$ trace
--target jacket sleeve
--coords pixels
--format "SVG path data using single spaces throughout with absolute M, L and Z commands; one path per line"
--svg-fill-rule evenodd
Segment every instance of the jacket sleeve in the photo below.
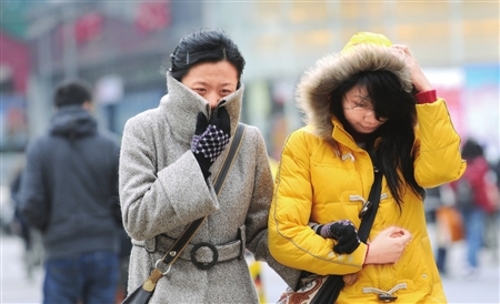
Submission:
M 29 226 L 31 226 L 42 231 L 46 229 L 50 219 L 50 201 L 48 185 L 49 181 L 45 177 L 43 165 L 44 163 L 39 141 L 35 141 L 27 150 L 27 160 L 25 168 L 22 174 L 20 190 L 19 196 L 20 212 L 27 222 Z
M 416 137 L 415 152 L 416 156 L 415 165 L 415 179 L 419 185 L 425 188 L 432 188 L 442 184 L 457 180 L 464 173 L 466 166 L 465 161 L 461 158 L 460 147 L 460 138 L 453 126 L 445 101 L 439 98 L 436 102 L 417 105 L 417 113 L 418 125 L 416 129 Z
M 312 192 L 314 187 L 311 183 L 310 176 L 310 158 L 307 141 L 304 137 L 305 131 L 296 131 L 290 135 L 284 146 L 275 184 L 276 188 L 273 197 L 269 219 L 269 240 L 270 252 L 277 261 L 285 265 L 322 275 L 331 274 L 345 274 L 357 272 L 361 269 L 366 254 L 367 246 L 363 243 L 351 254 L 336 254 L 333 250 L 334 241 L 317 235 L 309 225 L 312 206 Z
M 254 254 L 255 259 L 265 261 L 290 287 L 295 288 L 298 282 L 301 273 L 299 270 L 285 266 L 279 263 L 270 255 L 268 241 L 268 230 L 267 230 L 269 211 L 273 189 L 273 178 L 264 140 L 259 130 L 253 127 L 247 126 L 248 129 L 253 129 L 253 135 L 256 139 L 256 150 L 255 154 L 256 156 L 255 183 L 253 187 L 253 192 L 250 205 L 245 222 L 247 238 L 246 248 Z
M 164 168 L 157 168 L 157 158 L 159 154 L 152 138 L 156 135 L 150 133 L 151 128 L 147 124 L 151 122 L 134 118 L 127 122 L 124 129 L 120 157 L 119 174 L 120 202 L 124 227 L 132 238 L 142 241 L 183 226 L 197 219 L 216 211 L 219 207 L 217 198 L 212 186 L 207 184 L 192 152 L 188 150 L 177 159 Z M 167 145 L 168 141 L 162 140 L 162 145 Z

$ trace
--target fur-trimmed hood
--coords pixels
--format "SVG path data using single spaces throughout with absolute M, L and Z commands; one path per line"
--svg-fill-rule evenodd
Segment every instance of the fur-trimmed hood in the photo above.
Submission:
M 362 32 L 355 34 L 341 52 L 328 55 L 318 60 L 315 65 L 304 73 L 297 87 L 297 102 L 300 109 L 305 115 L 305 123 L 312 127 L 312 132 L 319 137 L 325 139 L 331 138 L 333 126 L 331 121 L 332 117 L 330 107 L 329 96 L 341 83 L 357 73 L 363 71 L 387 70 L 392 72 L 398 77 L 405 91 L 411 92 L 412 88 L 409 69 L 403 59 L 393 54 L 389 48 L 392 44 L 386 37 L 380 34 Z

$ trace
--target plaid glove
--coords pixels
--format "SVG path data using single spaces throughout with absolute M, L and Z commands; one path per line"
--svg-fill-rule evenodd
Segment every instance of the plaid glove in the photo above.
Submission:
M 357 233 L 357 231 L 352 222 L 348 220 L 341 220 L 339 221 L 333 222 L 319 226 L 316 230 L 318 234 L 325 238 L 330 238 L 334 239 L 338 242 L 333 248 L 336 253 L 341 254 L 345 253 L 349 254 L 355 251 L 358 247 L 360 243 Z
M 202 112 L 198 113 L 196 128 L 191 144 L 191 149 L 200 166 L 206 180 L 211 174 L 209 170 L 213 163 L 222 152 L 230 140 L 230 120 L 228 112 L 225 108 L 219 108 L 219 111 L 213 113 L 209 122 Z

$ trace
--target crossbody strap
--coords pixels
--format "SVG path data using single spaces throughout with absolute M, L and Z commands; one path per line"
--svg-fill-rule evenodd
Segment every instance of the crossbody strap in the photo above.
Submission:
M 382 174 L 378 169 L 374 167 L 374 181 L 371 188 L 366 206 L 366 211 L 362 214 L 361 223 L 358 232 L 358 236 L 361 241 L 364 242 L 368 239 L 369 233 L 373 224 L 379 205 L 381 193 L 381 188 Z M 320 288 L 316 296 L 312 299 L 311 304 L 335 303 L 341 290 L 345 285 L 342 275 L 329 275 L 325 282 Z
M 374 168 L 374 181 L 372 185 L 368 200 L 368 208 L 366 212 L 363 216 L 361 222 L 358 232 L 358 237 L 362 242 L 366 242 L 368 238 L 370 231 L 374 221 L 375 216 L 378 210 L 380 199 L 381 193 L 381 189 L 382 173 L 376 168 Z
M 206 219 L 207 215 L 190 223 L 176 240 L 172 246 L 157 263 L 157 267 L 159 262 L 163 262 L 170 266 L 175 262 L 195 234 Z M 234 157 L 237 153 L 241 145 L 241 140 L 243 136 L 245 125 L 241 123 L 239 123 L 231 144 L 228 153 L 214 183 L 214 190 L 218 196 L 221 190 L 227 174 L 234 161 Z

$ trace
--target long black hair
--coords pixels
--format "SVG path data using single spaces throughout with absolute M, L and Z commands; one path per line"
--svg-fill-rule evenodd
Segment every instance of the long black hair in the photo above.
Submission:
M 376 71 L 366 71 L 355 74 L 340 84 L 331 94 L 331 113 L 338 118 L 348 132 L 353 129 L 345 118 L 342 102 L 345 95 L 349 90 L 358 85 L 366 88 L 373 105 L 375 116 L 378 120 L 387 119 L 377 130 L 367 136 L 366 149 L 370 155 L 374 164 L 385 176 L 392 195 L 398 204 L 402 203 L 403 186 L 408 185 L 413 192 L 423 198 L 425 194 L 424 190 L 414 179 L 414 164 L 415 156 L 413 148 L 415 138 L 414 129 L 417 121 L 416 112 L 416 100 L 414 94 L 404 91 L 400 82 L 394 73 L 383 70 Z
M 172 77 L 179 81 L 188 73 L 191 67 L 198 64 L 206 62 L 217 62 L 226 60 L 234 66 L 238 73 L 238 80 L 240 80 L 245 65 L 245 61 L 237 46 L 224 31 L 216 28 L 201 28 L 189 34 L 181 39 L 170 56 L 170 62 L 171 66 L 170 71 Z

